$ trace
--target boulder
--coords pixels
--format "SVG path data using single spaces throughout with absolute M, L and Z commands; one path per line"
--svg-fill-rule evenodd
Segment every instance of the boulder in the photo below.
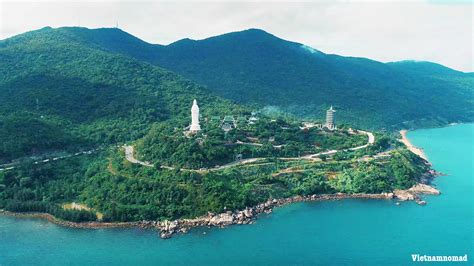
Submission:
M 440 193 L 440 191 L 439 191 L 433 187 L 425 184 L 424 184 L 419 183 L 415 185 L 408 190 L 409 191 L 413 193 L 420 194 L 426 194 L 439 195 Z
M 248 218 L 252 218 L 253 216 L 253 214 L 252 209 L 248 208 L 246 208 L 243 212 L 244 215 Z
M 160 238 L 165 239 L 167 239 L 171 237 L 172 235 L 173 234 L 167 231 L 162 231 L 160 234 Z
M 168 230 L 169 226 L 169 221 L 167 220 L 163 220 L 165 221 L 160 222 L 160 227 L 162 227 L 164 231 Z
M 415 195 L 410 192 L 406 190 L 394 190 L 394 196 L 398 199 L 402 201 L 411 200 L 415 200 Z
M 426 202 L 422 200 L 419 200 L 416 202 L 420 205 L 426 205 Z
M 229 225 L 233 223 L 234 219 L 232 215 L 227 213 L 222 213 L 224 214 L 220 214 L 216 215 L 210 219 L 210 224 L 218 226 Z
M 177 230 L 176 229 L 178 226 L 178 221 L 176 220 L 171 222 L 170 222 L 168 226 L 168 230 L 171 231 Z

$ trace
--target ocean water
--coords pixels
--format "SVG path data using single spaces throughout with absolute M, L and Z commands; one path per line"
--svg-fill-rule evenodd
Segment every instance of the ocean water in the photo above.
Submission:
M 443 128 L 409 132 L 408 137 L 416 146 L 423 147 L 435 169 L 448 175 L 436 178 L 434 183 L 442 192 L 441 196 L 426 196 L 427 206 L 419 206 L 412 202 L 405 202 L 398 206 L 391 200 L 350 200 L 326 202 L 300 203 L 278 208 L 271 215 L 262 215 L 255 225 L 235 226 L 224 229 L 201 228 L 168 240 L 161 240 L 155 231 L 138 229 L 73 229 L 58 226 L 39 219 L 20 219 L 0 216 L 0 265 L 239 265 L 413 265 L 411 254 L 442 255 L 468 255 L 470 265 L 474 265 L 474 192 L 474 166 L 473 151 L 474 123 Z

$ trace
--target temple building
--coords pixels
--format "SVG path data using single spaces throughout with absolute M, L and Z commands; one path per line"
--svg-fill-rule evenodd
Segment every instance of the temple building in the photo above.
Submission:
M 326 115 L 326 122 L 325 127 L 329 129 L 329 130 L 333 130 L 337 128 L 335 128 L 334 119 L 334 113 L 336 112 L 331 105 L 330 109 L 327 110 Z
M 232 129 L 237 127 L 236 121 L 234 117 L 235 116 L 230 115 L 226 115 L 223 120 L 222 123 L 221 128 L 226 132 L 230 131 Z
M 191 120 L 190 131 L 193 132 L 197 132 L 201 130 L 201 128 L 199 122 L 199 107 L 198 107 L 196 99 L 194 99 L 193 104 L 191 110 Z

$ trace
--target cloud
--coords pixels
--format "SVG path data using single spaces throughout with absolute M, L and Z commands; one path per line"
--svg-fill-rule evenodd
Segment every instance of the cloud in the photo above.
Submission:
M 282 38 L 299 42 L 324 52 L 352 56 L 366 57 L 384 62 L 408 59 L 434 61 L 459 70 L 473 71 L 472 37 L 472 4 L 461 1 L 452 2 L 437 0 L 435 1 L 401 1 L 397 2 L 375 1 L 327 1 L 294 3 L 290 2 L 204 2 L 200 1 L 184 2 L 118 2 L 110 1 L 98 2 L 94 1 L 82 2 L 1 2 L 0 7 L 0 39 L 5 38 L 27 31 L 47 26 L 58 27 L 64 26 L 105 27 L 114 27 L 118 21 L 120 28 L 146 41 L 153 43 L 167 44 L 183 38 L 200 39 L 229 32 L 252 28 L 261 28 Z

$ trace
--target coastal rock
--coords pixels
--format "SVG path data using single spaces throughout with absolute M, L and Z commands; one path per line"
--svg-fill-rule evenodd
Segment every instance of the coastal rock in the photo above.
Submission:
M 425 184 L 419 183 L 406 190 L 394 190 L 393 195 L 398 199 L 402 201 L 411 200 L 416 200 L 418 204 L 423 205 L 427 204 L 425 203 L 427 202 L 421 200 L 419 196 L 420 194 L 424 194 L 439 195 L 440 193 L 438 190 L 431 186 Z
M 170 222 L 168 228 L 169 231 L 173 231 L 176 230 L 177 226 L 178 228 L 178 221 L 175 220 L 175 221 Z
M 171 237 L 172 235 L 172 233 L 166 231 L 162 231 L 161 233 L 160 231 L 160 238 L 165 239 L 167 239 Z
M 420 205 L 426 205 L 426 202 L 422 200 L 417 200 L 416 203 Z
M 431 186 L 424 184 L 419 183 L 415 185 L 408 190 L 409 191 L 416 194 L 424 194 L 439 195 L 440 193 L 440 191 Z
M 210 222 L 211 225 L 223 226 L 232 224 L 234 220 L 233 216 L 231 214 L 227 213 L 222 213 L 224 214 L 219 214 L 211 218 L 209 222 Z
M 416 198 L 414 194 L 406 190 L 394 190 L 394 194 L 396 198 L 402 201 L 413 200 Z
M 244 217 L 251 218 L 253 217 L 253 210 L 250 208 L 246 208 L 243 212 L 243 214 L 246 216 Z

